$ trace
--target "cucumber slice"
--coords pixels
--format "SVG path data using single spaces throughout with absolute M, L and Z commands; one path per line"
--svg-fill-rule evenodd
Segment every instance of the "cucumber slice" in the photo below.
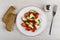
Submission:
M 41 25 L 40 24 L 40 20 L 37 21 L 37 26 Z
M 34 24 L 30 22 L 29 26 L 32 28 L 35 26 L 32 25 Z
M 30 22 L 30 25 L 33 26 L 33 23 Z
M 28 17 L 26 17 L 26 19 L 31 19 Z
M 27 22 L 29 18 L 30 19 L 29 17 L 28 17 L 24 18 L 26 19 Z
M 38 30 L 40 24 L 40 20 L 37 20 L 37 21 L 36 25 L 35 25 Z
M 25 23 L 28 25 L 31 23 L 27 22 Z
M 30 27 L 34 27 L 34 24 L 30 22 L 26 22 L 26 24 L 32 26 Z

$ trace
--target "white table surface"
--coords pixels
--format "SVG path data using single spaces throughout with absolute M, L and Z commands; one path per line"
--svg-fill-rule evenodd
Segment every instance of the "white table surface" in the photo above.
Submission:
M 60 0 L 0 0 L 0 40 L 60 40 Z M 51 4 L 52 5 L 57 4 L 58 5 L 57 14 L 55 16 L 52 30 L 52 34 L 51 35 L 47 34 L 49 33 L 50 24 L 51 20 L 52 15 L 51 17 L 51 12 L 45 12 L 45 13 L 47 17 L 47 26 L 45 30 L 39 35 L 38 36 L 30 37 L 23 35 L 17 28 L 15 24 L 14 27 L 14 28 L 12 32 L 5 31 L 7 30 L 4 28 L 5 26 L 1 19 L 2 19 L 3 16 L 6 11 L 9 7 L 10 6 L 12 5 L 16 7 L 16 9 L 15 13 L 17 13 L 23 8 L 27 6 L 33 6 L 31 5 L 36 6 L 42 9 L 45 4 Z

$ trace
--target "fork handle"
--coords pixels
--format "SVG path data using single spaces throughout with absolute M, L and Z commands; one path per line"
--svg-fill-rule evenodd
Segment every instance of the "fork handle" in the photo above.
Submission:
M 51 34 L 52 26 L 54 17 L 53 15 L 50 27 L 49 34 L 50 36 Z

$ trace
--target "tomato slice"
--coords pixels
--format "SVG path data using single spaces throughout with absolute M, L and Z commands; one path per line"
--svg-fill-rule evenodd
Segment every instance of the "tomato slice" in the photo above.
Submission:
M 35 24 L 34 27 L 32 30 L 32 32 L 35 32 L 36 28 Z
M 26 29 L 28 31 L 29 31 L 33 28 L 27 26 Z
M 24 23 L 20 24 L 24 27 L 28 26 L 25 24 L 27 23 L 22 22 Z
M 36 16 L 34 17 L 37 18 L 38 18 L 39 14 L 37 13 L 36 13 L 32 15 Z
M 34 24 L 37 22 L 34 20 L 28 20 L 28 22 L 32 22 Z
M 24 14 L 24 17 L 30 16 L 30 13 L 28 12 Z

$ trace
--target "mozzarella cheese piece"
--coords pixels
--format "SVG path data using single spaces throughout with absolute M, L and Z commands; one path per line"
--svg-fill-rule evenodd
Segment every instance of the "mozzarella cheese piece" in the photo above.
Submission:
M 40 19 L 38 18 L 34 20 L 36 21 L 36 22 Z
M 38 18 L 34 20 L 37 22 L 35 26 L 36 26 L 37 29 L 40 27 L 36 25 L 40 22 L 38 20 L 40 19 Z
M 39 26 L 35 25 L 38 30 Z
M 34 24 L 30 22 L 29 26 L 32 28 L 34 27 L 32 25 Z
M 32 25 L 28 25 L 32 28 L 33 28 Z
M 25 21 L 27 19 L 23 17 L 21 18 Z
M 32 14 L 30 14 L 30 18 L 34 17 L 34 15 Z

